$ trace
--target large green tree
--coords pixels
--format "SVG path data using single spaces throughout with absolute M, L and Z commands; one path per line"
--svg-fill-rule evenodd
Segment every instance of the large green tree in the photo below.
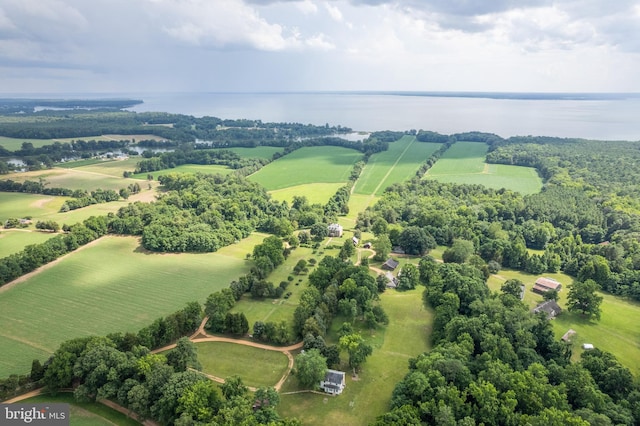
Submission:
M 301 386 L 313 388 L 317 387 L 322 379 L 324 378 L 327 367 L 326 358 L 322 355 L 318 349 L 309 349 L 297 356 L 295 360 L 296 370 L 296 376 Z
M 569 312 L 578 312 L 587 317 L 599 320 L 601 316 L 601 311 L 600 306 L 604 298 L 596 293 L 599 288 L 598 284 L 590 278 L 584 281 L 575 281 L 569 288 L 569 292 L 567 298 L 567 304 Z

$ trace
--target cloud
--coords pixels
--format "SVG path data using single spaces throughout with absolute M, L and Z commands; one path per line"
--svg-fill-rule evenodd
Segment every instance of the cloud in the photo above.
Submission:
M 338 7 L 327 2 L 325 2 L 324 5 L 329 14 L 333 20 L 337 22 L 341 22 L 343 21 L 343 17 L 342 13 Z

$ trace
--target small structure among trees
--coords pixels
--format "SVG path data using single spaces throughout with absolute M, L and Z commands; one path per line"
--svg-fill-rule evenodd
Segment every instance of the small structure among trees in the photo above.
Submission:
M 328 236 L 331 237 L 341 237 L 343 233 L 343 227 L 340 225 L 335 223 L 333 224 L 329 224 L 328 227 Z
M 560 291 L 562 287 L 562 284 L 555 280 L 550 278 L 540 277 L 536 281 L 533 287 L 532 291 L 540 294 L 544 294 L 549 291 L 555 290 L 556 291 Z
M 329 369 L 326 372 L 324 379 L 320 383 L 320 388 L 326 393 L 337 395 L 341 394 L 346 386 L 345 372 Z
M 390 258 L 382 265 L 382 269 L 384 269 L 392 271 L 396 269 L 399 264 L 399 262 Z
M 560 314 L 562 310 L 555 300 L 547 300 L 547 301 L 540 303 L 531 311 L 535 314 L 542 312 L 546 314 L 548 319 L 554 318 Z

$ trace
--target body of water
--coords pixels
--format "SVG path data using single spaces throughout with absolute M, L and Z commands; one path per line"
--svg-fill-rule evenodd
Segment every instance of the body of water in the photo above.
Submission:
M 552 136 L 610 140 L 640 140 L 640 97 L 636 94 L 627 96 L 598 94 L 573 96 L 546 94 L 532 94 L 519 96 L 503 94 L 477 94 L 461 97 L 451 93 L 434 95 L 379 93 L 163 93 L 159 94 L 135 94 L 127 96 L 144 99 L 144 103 L 130 109 L 134 111 L 160 111 L 198 116 L 213 116 L 225 119 L 258 119 L 264 122 L 292 122 L 338 125 L 349 127 L 356 131 L 399 130 L 423 129 L 447 134 L 471 131 L 491 132 L 506 137 L 521 135 Z

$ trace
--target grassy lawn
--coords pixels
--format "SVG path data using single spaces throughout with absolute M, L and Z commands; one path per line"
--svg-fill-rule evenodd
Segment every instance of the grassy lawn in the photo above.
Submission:
M 294 196 L 306 196 L 310 204 L 326 204 L 331 197 L 335 194 L 340 187 L 345 185 L 342 183 L 309 183 L 270 191 L 272 198 L 279 201 L 287 201 L 290 205 Z
M 67 256 L 58 263 L 34 276 L 28 280 L 4 291 L 0 298 L 0 357 L 5 363 L 0 366 L 0 378 L 13 373 L 24 373 L 29 371 L 32 359 L 37 358 L 44 362 L 43 352 L 52 353 L 61 342 L 71 338 L 92 335 L 102 335 L 118 331 L 135 331 L 149 324 L 158 317 L 172 313 L 192 301 L 203 302 L 210 293 L 227 287 L 232 280 L 248 271 L 250 263 L 237 256 L 233 249 L 204 254 L 154 254 L 141 249 L 136 238 L 108 236 L 92 246 Z
M 341 147 L 323 146 L 321 147 L 307 147 L 301 148 L 269 164 L 249 177 L 250 180 L 260 183 L 268 190 L 274 190 L 311 183 L 346 183 L 348 179 L 353 164 L 362 158 L 362 154 L 354 150 Z
M 21 251 L 28 245 L 41 243 L 56 235 L 52 233 L 35 231 L 9 230 L 2 230 L 0 233 L 0 258 L 3 258 L 7 256 Z
M 126 171 L 133 171 L 135 168 L 138 162 L 143 159 L 140 157 L 130 157 L 125 159 L 105 160 L 100 160 L 96 162 L 92 162 L 89 159 L 87 164 L 72 165 L 72 168 L 80 171 L 97 173 L 119 178 L 123 178 L 123 173 Z M 141 178 L 146 180 L 146 175 Z
M 99 403 L 82 403 L 75 401 L 72 393 L 61 393 L 55 396 L 49 395 L 41 395 L 22 401 L 25 403 L 65 403 L 70 404 L 70 418 L 69 422 L 70 426 L 111 426 L 115 425 L 122 426 L 132 426 L 141 424 L 136 421 L 119 412 Z
M 421 297 L 423 287 L 407 292 L 387 291 L 381 297 L 382 304 L 390 318 L 390 323 L 387 327 L 372 331 L 362 331 L 363 335 L 374 348 L 373 354 L 368 358 L 356 380 L 347 373 L 347 385 L 342 395 L 334 397 L 307 393 L 289 394 L 281 394 L 281 402 L 278 408 L 280 414 L 287 417 L 296 417 L 306 425 L 336 424 L 363 425 L 371 423 L 375 418 L 388 410 L 391 394 L 395 385 L 408 371 L 408 360 L 429 349 L 428 342 L 432 318 L 432 313 L 422 306 Z M 297 380 L 293 375 L 284 384 L 282 392 L 290 392 L 298 390 Z M 346 354 L 342 354 L 344 371 L 348 371 Z M 336 319 L 334 323 L 339 324 L 340 319 Z
M 9 218 L 22 218 L 26 216 L 31 216 L 34 224 L 37 218 L 48 216 L 57 212 L 68 197 L 59 197 L 37 194 L 30 194 L 7 192 L 0 192 L 0 222 L 4 223 Z
M 237 375 L 241 377 L 245 385 L 255 387 L 272 387 L 277 383 L 286 371 L 288 364 L 288 358 L 281 352 L 251 347 L 232 343 L 220 342 L 204 342 L 196 344 L 198 359 L 202 366 L 202 372 L 222 378 Z
M 614 354 L 622 364 L 629 368 L 637 376 L 640 372 L 640 329 L 637 325 L 640 321 L 640 304 L 634 303 L 612 295 L 601 293 L 604 298 L 601 308 L 601 321 L 587 321 L 580 315 L 564 311 L 560 316 L 553 320 L 554 333 L 559 340 L 570 328 L 578 332 L 574 336 L 573 359 L 577 361 L 582 350 L 581 343 L 592 343 L 596 347 Z M 531 291 L 534 282 L 539 276 L 511 270 L 503 270 L 489 279 L 488 284 L 492 291 L 499 291 L 504 280 L 512 278 L 520 279 L 526 287 L 524 303 L 531 308 L 543 300 L 541 296 Z M 559 295 L 559 305 L 565 310 L 568 286 L 573 282 L 572 277 L 564 274 L 543 274 L 543 276 L 555 279 L 563 284 L 563 288 Z
M 354 188 L 354 193 L 368 195 L 381 195 L 387 187 L 393 184 L 405 181 L 413 177 L 420 166 L 427 158 L 441 146 L 442 144 L 417 142 L 415 137 L 406 135 L 399 140 L 389 144 L 389 150 L 382 152 L 373 154 L 361 174 Z
M 15 138 L 0 136 L 0 146 L 1 146 L 10 151 L 15 151 L 20 150 L 23 142 L 28 142 L 32 143 L 35 148 L 53 144 L 56 140 L 48 139 L 43 139 L 21 138 Z
M 451 146 L 426 174 L 425 177 L 435 179 L 442 182 L 449 182 L 461 184 L 480 184 L 494 189 L 507 188 L 525 194 L 538 193 L 542 187 L 542 182 L 534 168 L 516 166 L 485 163 L 485 158 L 488 147 L 485 143 L 469 142 L 458 142 Z

